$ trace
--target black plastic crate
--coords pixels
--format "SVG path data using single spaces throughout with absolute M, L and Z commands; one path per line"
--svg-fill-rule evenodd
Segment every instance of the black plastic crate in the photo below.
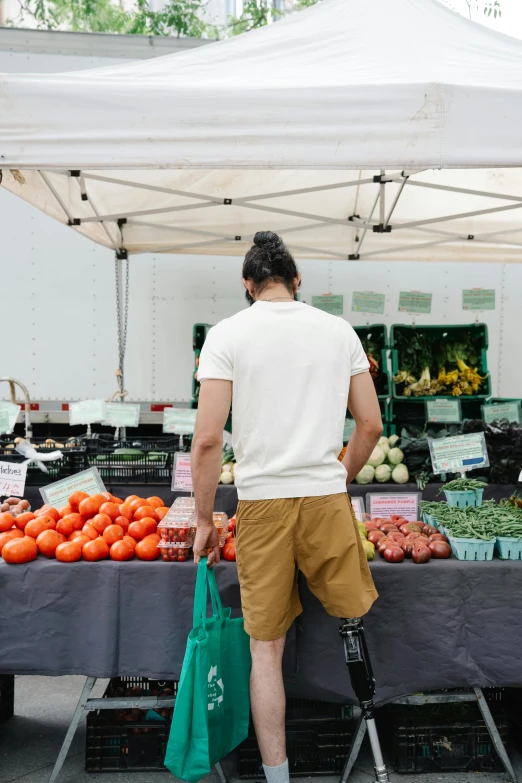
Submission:
M 174 448 L 170 445 L 147 448 L 143 444 L 139 446 L 114 441 L 113 445 L 100 444 L 96 450 L 86 454 L 87 467 L 96 467 L 104 483 L 113 485 L 144 484 L 170 484 L 172 477 L 174 454 Z M 176 451 L 180 451 L 179 438 L 176 438 L 177 442 Z M 121 450 L 133 450 L 137 453 L 122 452 Z
M 14 711 L 14 675 L 8 675 L 0 674 L 0 723 L 4 722 L 13 717 Z
M 426 401 L 413 398 L 391 399 L 388 408 L 388 419 L 390 426 L 390 434 L 401 434 L 403 428 L 407 429 L 409 433 L 418 437 L 423 432 L 427 429 L 428 433 L 439 432 L 444 429 L 448 429 L 452 435 L 462 431 L 462 423 L 466 420 L 482 419 L 482 410 L 483 400 L 468 400 L 464 397 L 460 397 L 462 419 L 461 423 L 440 423 L 426 422 Z M 433 396 L 432 401 L 438 398 Z
M 394 729 L 394 768 L 399 773 L 427 773 L 432 772 L 501 771 L 503 767 L 495 750 L 487 728 L 483 720 L 464 722 L 425 722 L 413 719 L 405 721 Z M 506 744 L 508 737 L 508 723 L 505 717 L 497 716 L 496 722 L 502 741 Z
M 387 327 L 383 324 L 376 324 L 367 326 L 353 326 L 354 330 L 361 341 L 364 349 L 367 353 L 372 355 L 379 365 L 378 371 L 374 379 L 376 389 L 379 399 L 386 399 L 390 397 L 391 391 L 391 381 L 388 369 L 388 358 L 387 354 L 388 342 L 388 336 Z
M 352 707 L 337 704 L 303 699 L 287 699 L 286 728 L 287 752 L 291 776 L 316 776 L 337 774 L 341 772 L 349 752 L 357 721 L 352 718 Z M 238 772 L 241 779 L 263 777 L 262 761 L 253 726 L 251 724 L 248 738 L 238 747 Z
M 33 438 L 31 442 L 36 448 L 37 453 L 44 455 L 59 450 L 63 455 L 61 459 L 44 463 L 47 469 L 47 473 L 41 471 L 37 464 L 33 463 L 28 464 L 26 486 L 41 486 L 43 479 L 45 484 L 71 476 L 87 468 L 85 447 L 76 439 L 69 441 L 71 445 L 67 445 L 68 441 L 62 440 L 52 443 L 43 438 Z M 0 442 L 0 460 L 17 464 L 24 462 L 25 458 L 12 447 L 14 440 L 9 440 L 4 437 Z
M 153 719 L 147 719 L 148 710 L 131 709 L 115 710 L 107 709 L 89 713 L 87 717 L 86 736 L 85 769 L 89 772 L 127 772 L 166 771 L 164 761 L 171 725 L 172 708 L 167 711 L 167 716 L 153 713 Z M 174 681 L 161 681 L 140 677 L 123 677 L 111 679 L 103 698 L 125 697 L 130 687 L 135 690 L 134 696 L 148 696 L 162 693 L 165 689 L 169 689 L 175 698 L 178 683 Z

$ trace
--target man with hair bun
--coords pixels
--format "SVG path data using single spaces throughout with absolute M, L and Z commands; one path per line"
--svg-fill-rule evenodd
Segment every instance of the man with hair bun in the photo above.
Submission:
M 192 467 L 198 528 L 194 549 L 196 563 L 212 547 L 209 566 L 219 561 L 218 538 L 212 515 L 221 466 L 222 432 L 233 403 L 233 445 L 237 462 L 235 476 L 239 500 L 236 533 L 237 560 L 246 633 L 251 637 L 252 666 L 251 683 L 252 714 L 268 783 L 287 783 L 289 775 L 285 738 L 285 697 L 282 675 L 282 658 L 287 630 L 302 610 L 297 587 L 297 572 L 302 571 L 310 588 L 329 614 L 340 618 L 358 618 L 366 614 L 377 597 L 346 488 L 366 463 L 382 432 L 381 414 L 367 358 L 354 329 L 344 320 L 296 300 L 301 278 L 293 257 L 277 233 L 258 231 L 243 263 L 242 278 L 249 307 L 211 328 L 200 355 L 199 378 L 201 385 L 192 452 Z M 338 461 L 347 407 L 356 423 L 342 462 Z

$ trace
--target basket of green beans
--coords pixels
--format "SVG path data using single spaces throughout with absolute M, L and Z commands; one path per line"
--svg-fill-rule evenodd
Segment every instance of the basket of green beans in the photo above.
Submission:
M 483 493 L 486 483 L 475 479 L 461 478 L 447 483 L 442 489 L 450 506 L 459 508 L 478 507 L 482 504 Z

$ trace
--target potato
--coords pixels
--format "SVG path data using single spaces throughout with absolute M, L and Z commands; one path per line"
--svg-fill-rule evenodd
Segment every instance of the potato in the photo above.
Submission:
M 19 502 L 19 504 L 20 508 L 25 511 L 26 510 L 28 510 L 30 506 L 30 504 L 28 500 L 25 499 Z

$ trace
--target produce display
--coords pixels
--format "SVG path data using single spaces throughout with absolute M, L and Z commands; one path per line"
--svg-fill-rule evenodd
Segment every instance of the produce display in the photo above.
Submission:
M 359 327 L 355 329 L 360 339 L 370 365 L 369 371 L 375 386 L 376 391 L 378 395 L 389 395 L 389 380 L 386 366 L 382 359 L 384 350 L 386 349 L 386 343 L 385 328 L 373 327 L 363 328 Z
M 443 502 L 430 502 L 421 501 L 421 508 L 424 513 L 428 514 L 454 538 L 458 538 L 488 541 L 494 541 L 496 537 L 512 537 L 522 542 L 522 509 L 513 505 L 511 499 L 507 499 L 498 504 L 495 500 L 484 501 L 479 507 L 469 506 L 465 509 L 453 507 Z
M 404 484 L 408 482 L 409 478 L 409 472 L 407 467 L 404 463 L 404 452 L 396 445 L 399 441 L 398 435 L 393 435 L 389 438 L 381 437 L 377 445 L 370 456 L 367 463 L 356 476 L 355 480 L 357 484 L 369 484 L 374 482 L 383 483 L 388 483 L 393 482 L 399 484 Z
M 8 512 L 15 518 L 24 513 L 30 510 L 30 504 L 28 500 L 13 497 L 9 497 L 4 502 L 0 503 L 0 513 Z M 2 532 L 1 527 L 0 532 Z
M 451 555 L 451 549 L 447 537 L 434 527 L 426 524 L 421 521 L 409 522 L 401 516 L 393 516 L 389 518 L 369 518 L 363 523 L 358 523 L 359 533 L 363 541 L 368 560 L 373 559 L 375 548 L 387 562 L 396 563 L 404 562 L 405 558 L 411 558 L 416 564 L 425 564 L 432 559 L 448 559 Z
M 403 396 L 434 396 L 449 395 L 458 397 L 475 395 L 482 392 L 487 375 L 480 375 L 477 368 L 480 361 L 479 346 L 471 331 L 464 331 L 455 339 L 440 339 L 440 335 L 426 330 L 409 329 L 404 331 L 397 330 L 396 343 L 399 359 L 399 371 L 393 378 L 398 387 L 398 393 Z

